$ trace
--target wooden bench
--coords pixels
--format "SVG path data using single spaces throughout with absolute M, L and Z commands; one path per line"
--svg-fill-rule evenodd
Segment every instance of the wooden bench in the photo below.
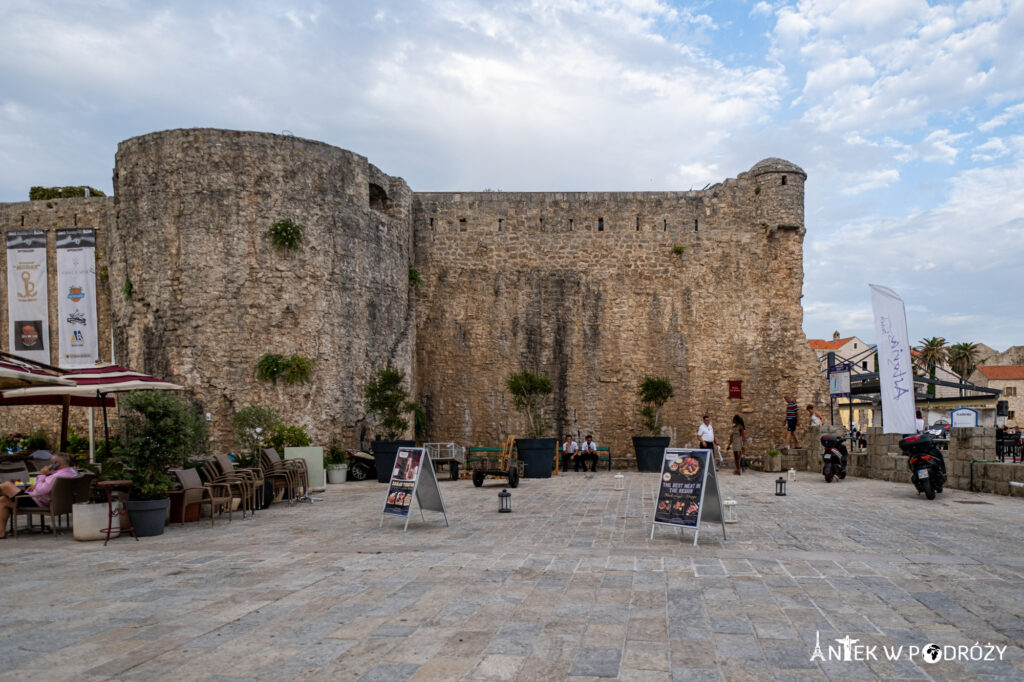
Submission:
M 605 462 L 607 471 L 611 471 L 612 467 L 612 459 L 610 453 L 610 448 L 607 446 L 597 446 L 598 465 Z M 568 463 L 564 453 L 559 445 L 559 453 L 563 463 L 561 470 L 564 471 L 568 471 L 569 469 Z

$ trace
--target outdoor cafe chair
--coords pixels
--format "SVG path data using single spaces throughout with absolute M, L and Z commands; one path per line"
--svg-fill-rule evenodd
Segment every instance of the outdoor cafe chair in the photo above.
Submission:
M 230 486 L 226 483 L 203 483 L 198 470 L 194 469 L 177 469 L 173 471 L 181 484 L 184 493 L 182 502 L 180 524 L 184 526 L 187 507 L 193 504 L 210 505 L 211 526 L 214 525 L 214 520 L 217 513 L 223 513 L 226 507 L 230 523 L 232 516 L 232 492 Z
M 230 456 L 225 454 L 216 455 L 204 468 L 210 481 L 221 482 L 229 484 L 242 500 L 243 517 L 244 519 L 246 508 L 254 516 L 255 510 L 262 507 L 264 482 L 262 470 L 257 468 L 235 468 Z
M 265 448 L 261 457 L 261 463 L 264 473 L 265 479 L 271 481 L 273 493 L 275 497 L 279 490 L 287 491 L 289 497 L 289 504 L 293 503 L 297 496 L 298 482 L 298 470 L 294 465 L 288 466 L 287 461 L 282 460 L 274 448 Z
M 75 489 L 78 484 L 77 477 L 61 477 L 55 482 L 50 495 L 50 501 L 47 507 L 37 507 L 25 496 L 19 496 L 15 498 L 16 506 L 11 518 L 12 528 L 16 539 L 18 535 L 18 516 L 28 516 L 30 530 L 33 524 L 32 517 L 40 516 L 41 526 L 45 528 L 43 521 L 44 517 L 49 517 L 51 529 L 55 539 L 58 533 L 58 526 L 61 517 L 69 517 L 73 511 L 72 507 L 75 499 Z

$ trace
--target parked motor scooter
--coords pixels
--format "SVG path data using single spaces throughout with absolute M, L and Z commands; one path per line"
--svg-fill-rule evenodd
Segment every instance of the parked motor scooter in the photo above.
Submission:
M 361 481 L 369 479 L 376 479 L 376 473 L 375 460 L 373 455 L 360 450 L 348 450 L 349 463 L 348 477 L 352 480 L 357 481 Z
M 908 456 L 908 466 L 912 474 L 911 480 L 919 494 L 923 492 L 929 500 L 935 499 L 936 493 L 941 493 L 947 478 L 943 455 L 938 445 L 931 434 L 925 433 L 906 437 L 899 442 L 899 446 L 902 452 Z
M 846 469 L 848 457 L 848 452 L 845 445 L 839 436 L 832 434 L 826 434 L 819 438 L 824 449 L 823 456 L 823 467 L 822 472 L 827 482 L 832 482 L 833 478 L 837 476 L 840 480 L 845 479 L 847 474 Z

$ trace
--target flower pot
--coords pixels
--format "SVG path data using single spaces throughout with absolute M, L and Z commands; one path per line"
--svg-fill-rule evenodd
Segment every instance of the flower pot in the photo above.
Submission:
M 348 466 L 347 464 L 336 465 L 328 465 L 326 470 L 328 483 L 333 484 L 338 484 L 343 483 L 347 480 Z
M 106 539 L 106 530 L 109 520 L 109 509 L 107 503 L 79 503 L 72 506 L 73 539 L 80 541 L 99 540 Z M 114 523 L 111 529 L 111 538 L 119 537 L 120 532 L 120 524 Z
M 550 478 L 552 474 L 554 459 L 556 453 L 557 439 L 551 438 L 520 438 L 515 440 L 519 460 L 524 464 L 523 478 Z
M 656 436 L 658 437 L 633 437 L 632 439 L 637 460 L 638 471 L 645 472 L 661 472 L 666 449 L 670 443 L 670 437 Z
M 137 536 L 142 537 L 155 536 L 163 534 L 167 515 L 170 504 L 170 497 L 157 500 L 129 500 L 126 504 L 131 522 Z
M 378 483 L 389 483 L 390 481 L 398 449 L 402 447 L 413 447 L 415 442 L 410 440 L 386 441 L 380 440 L 372 441 L 371 448 L 374 457 Z

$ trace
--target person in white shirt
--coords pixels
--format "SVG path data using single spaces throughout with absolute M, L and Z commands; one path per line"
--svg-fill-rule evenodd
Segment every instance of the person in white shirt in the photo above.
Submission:
M 700 424 L 697 434 L 702 448 L 710 449 L 715 457 L 716 451 L 714 440 L 714 430 L 711 424 L 711 419 L 709 415 L 704 415 L 701 426 Z M 722 459 L 721 454 L 716 454 L 720 462 Z
M 925 424 L 921 410 L 916 410 L 915 426 L 916 430 L 919 434 L 924 432 Z
M 563 470 L 567 471 L 570 460 L 573 464 L 577 472 L 578 470 L 578 461 L 577 457 L 579 446 L 577 442 L 573 440 L 571 434 L 567 434 L 562 445 L 563 457 Z
M 581 452 L 577 458 L 577 462 L 582 461 L 584 471 L 586 471 L 589 460 L 591 467 L 591 472 L 596 472 L 596 468 L 598 459 L 596 443 L 592 439 L 592 435 L 588 434 L 585 438 L 585 442 L 581 445 Z

